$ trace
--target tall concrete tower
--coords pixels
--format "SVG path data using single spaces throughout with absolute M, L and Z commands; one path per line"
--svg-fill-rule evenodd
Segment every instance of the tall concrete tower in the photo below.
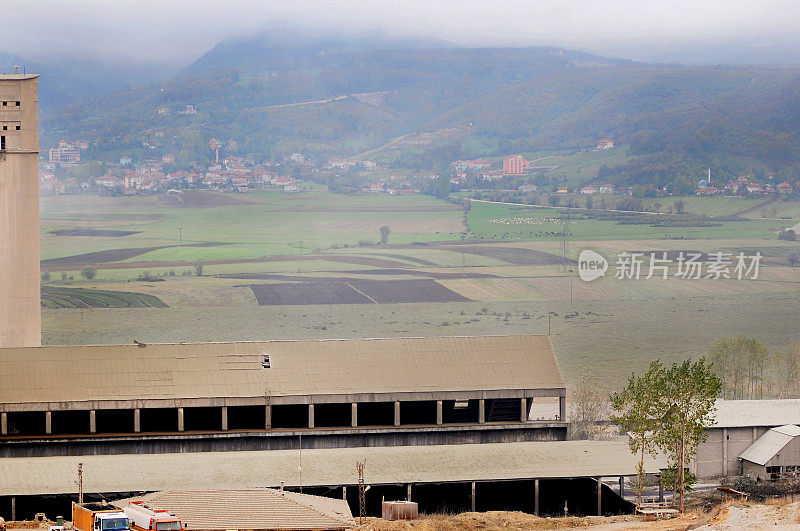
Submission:
M 41 328 L 38 172 L 39 145 L 38 120 L 38 75 L 15 74 L 0 74 L 0 347 L 41 346 Z

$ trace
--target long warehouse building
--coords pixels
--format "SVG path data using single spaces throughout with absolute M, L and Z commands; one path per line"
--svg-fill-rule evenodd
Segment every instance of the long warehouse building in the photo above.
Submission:
M 364 446 L 565 440 L 567 431 L 564 381 L 548 336 L 487 336 L 390 339 L 374 339 L 106 346 L 68 346 L 1 349 L 0 358 L 0 457 L 129 453 L 282 449 L 298 447 L 300 434 L 306 447 Z

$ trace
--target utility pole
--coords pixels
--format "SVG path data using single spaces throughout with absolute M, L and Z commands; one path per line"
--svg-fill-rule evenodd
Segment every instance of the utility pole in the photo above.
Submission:
M 182 247 L 182 227 L 178 227 L 179 233 L 179 247 Z
M 364 472 L 366 460 L 363 462 L 357 462 L 358 481 L 359 495 L 359 525 L 363 524 L 366 518 L 365 492 Z
M 78 469 L 77 473 L 78 477 L 78 503 L 83 505 L 83 477 L 82 462 L 78 464 Z
M 569 245 L 570 215 L 569 210 L 565 210 L 563 215 L 562 222 L 561 247 L 561 253 L 563 261 L 563 270 L 567 272 L 567 265 L 569 254 Z
M 300 434 L 299 437 L 299 464 L 298 468 L 299 474 L 300 492 L 302 495 L 303 491 L 302 470 L 302 434 Z

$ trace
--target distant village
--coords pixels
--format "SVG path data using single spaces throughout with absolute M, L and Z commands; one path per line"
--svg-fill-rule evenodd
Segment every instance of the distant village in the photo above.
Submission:
M 212 158 L 208 163 L 193 161 L 177 166 L 175 154 L 165 153 L 159 158 L 136 161 L 125 155 L 115 164 L 103 163 L 104 173 L 89 180 L 76 178 L 57 169 L 83 164 L 90 143 L 85 141 L 62 141 L 47 152 L 47 159 L 40 164 L 40 194 L 47 195 L 87 192 L 97 192 L 103 195 L 145 195 L 190 189 L 203 189 L 244 193 L 260 190 L 279 190 L 287 194 L 300 193 L 313 187 L 312 182 L 327 183 L 332 190 L 345 193 L 407 195 L 433 192 L 442 177 L 449 181 L 449 191 L 489 190 L 520 195 L 540 193 L 593 195 L 597 194 L 635 195 L 636 186 L 619 186 L 591 181 L 582 186 L 548 183 L 546 189 L 541 183 L 541 175 L 557 167 L 528 160 L 517 153 L 500 159 L 455 160 L 449 164 L 448 176 L 432 171 L 399 172 L 395 174 L 372 159 L 333 157 L 323 161 L 313 159 L 302 153 L 290 153 L 275 161 L 258 162 L 250 158 L 233 155 L 220 157 L 220 149 L 229 154 L 237 152 L 237 141 L 232 139 L 224 143 L 213 138 L 209 142 Z M 789 183 L 756 182 L 751 176 L 741 175 L 725 182 L 714 181 L 709 169 L 707 176 L 697 181 L 694 194 L 698 196 L 737 195 L 791 195 L 795 188 Z M 594 151 L 612 150 L 615 146 L 612 139 L 600 139 Z M 673 194 L 665 188 L 652 190 L 652 194 L 658 197 Z M 182 112 L 192 113 L 190 106 Z M 154 150 L 157 144 L 145 146 Z M 334 177 L 338 178 L 337 185 L 333 186 Z M 535 176 L 541 184 L 534 184 Z

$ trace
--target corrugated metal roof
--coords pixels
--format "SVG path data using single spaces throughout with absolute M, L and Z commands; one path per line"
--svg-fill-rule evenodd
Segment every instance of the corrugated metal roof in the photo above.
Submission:
M 755 441 L 743 452 L 739 456 L 740 459 L 746 460 L 763 466 L 768 462 L 777 454 L 794 438 L 800 435 L 800 427 L 793 425 L 786 425 L 770 429 Z
M 569 441 L 320 449 L 302 450 L 302 484 L 324 486 L 351 485 L 356 482 L 355 462 L 367 460 L 365 479 L 370 484 L 390 484 L 483 481 L 515 479 L 614 476 L 635 474 L 638 457 L 631 453 L 626 438 L 603 441 Z M 55 494 L 75 492 L 75 473 L 79 461 L 83 463 L 85 492 L 126 492 L 186 489 L 235 489 L 278 486 L 282 480 L 292 487 L 300 485 L 300 453 L 296 450 L 117 455 L 100 455 L 6 458 L 0 459 L 0 495 Z M 647 473 L 658 473 L 658 463 L 648 456 L 645 463 Z
M 714 426 L 719 428 L 728 427 L 776 426 L 792 424 L 800 424 L 800 399 L 774 399 L 772 400 L 717 400 Z
M 133 501 L 145 501 L 150 508 L 166 510 L 175 515 L 191 530 L 222 530 L 233 529 L 256 530 L 307 530 L 340 529 L 356 526 L 347 502 L 342 500 L 265 488 L 226 490 L 213 489 L 205 490 L 174 490 L 157 492 L 114 503 L 121 508 Z
M 406 392 L 563 388 L 564 380 L 547 336 L 504 336 L 249 342 L 231 343 L 167 344 L 96 346 L 62 346 L 0 349 L 0 403 L 227 397 L 247 397 Z M 262 366 L 265 355 L 269 356 L 269 369 Z

